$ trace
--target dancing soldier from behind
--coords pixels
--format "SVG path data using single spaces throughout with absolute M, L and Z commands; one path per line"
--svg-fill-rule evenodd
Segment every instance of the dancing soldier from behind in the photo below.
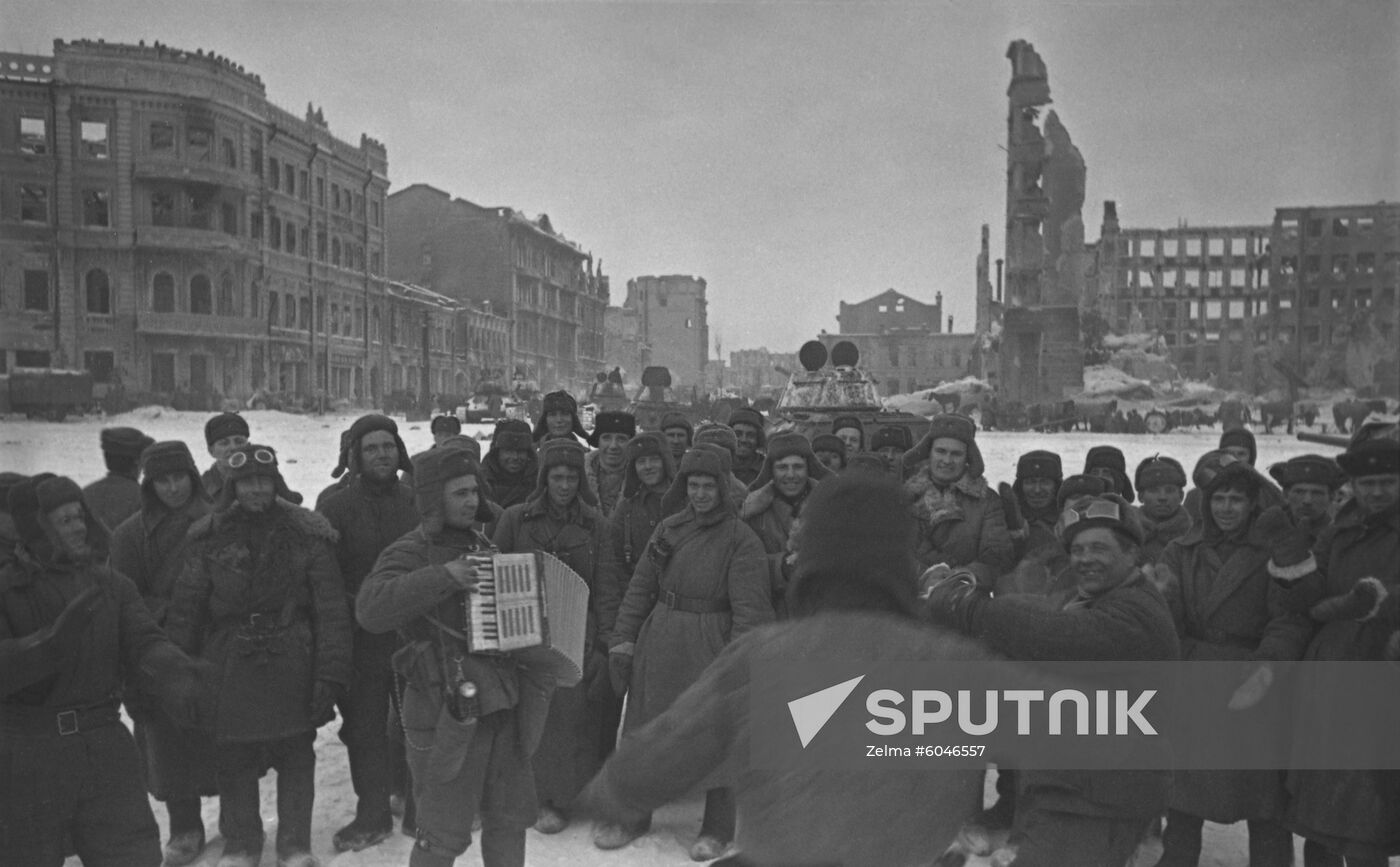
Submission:
M 412 469 L 395 421 L 383 415 L 367 414 L 357 419 L 347 432 L 345 455 L 351 481 L 344 488 L 329 495 L 318 509 L 336 532 L 335 552 L 345 591 L 351 601 L 384 548 L 420 523 L 411 490 L 399 479 L 399 472 Z M 346 746 L 351 778 L 357 800 L 354 819 L 335 833 L 332 843 L 337 851 L 360 851 L 385 839 L 394 830 L 390 804 L 394 763 L 403 761 L 393 753 L 403 748 L 394 742 L 386 728 L 394 680 L 389 660 L 398 646 L 394 635 L 374 634 L 352 625 L 352 676 L 348 689 L 339 702 L 341 719 L 340 739 Z M 411 829 L 414 817 L 405 806 L 405 820 Z
M 724 496 L 722 458 L 705 446 L 687 451 L 666 500 L 685 496 L 686 506 L 663 520 L 651 538 L 636 572 L 631 577 L 612 635 L 609 662 L 616 694 L 630 690 L 623 731 L 634 732 L 668 709 L 718 655 L 718 649 L 748 630 L 774 619 L 763 544 L 737 516 L 732 503 Z M 720 856 L 734 837 L 735 811 L 732 789 L 717 786 L 708 788 L 700 835 L 689 851 L 693 860 L 711 860 Z M 631 817 L 630 822 L 601 824 L 594 829 L 594 844 L 605 849 L 621 848 L 650 828 L 650 810 Z
M 552 680 L 536 678 L 507 655 L 472 653 L 462 630 L 468 596 L 476 589 L 476 573 L 465 557 L 494 552 L 492 544 L 479 530 L 494 514 L 481 494 L 483 483 L 479 466 L 463 450 L 433 449 L 417 457 L 413 481 L 421 524 L 385 549 L 361 587 L 355 604 L 359 625 L 376 634 L 397 630 L 405 645 L 394 656 L 394 669 L 403 686 L 402 719 L 417 806 L 417 835 L 409 867 L 449 867 L 470 845 L 474 818 L 481 816 L 481 854 L 484 867 L 524 867 L 527 828 L 535 821 L 538 808 L 531 762 L 545 725 Z
M 142 454 L 141 510 L 118 526 L 112 538 L 110 565 L 133 581 L 157 625 L 164 627 L 177 578 L 184 565 L 187 534 L 192 525 L 212 510 L 192 455 L 183 441 L 164 441 L 149 446 Z M 181 726 L 153 702 L 143 701 L 139 693 L 126 696 L 127 708 L 134 721 L 136 739 L 143 755 L 146 785 L 153 798 L 165 802 L 169 817 L 170 840 L 165 848 L 165 867 L 175 867 L 195 861 L 206 844 L 200 798 L 217 795 L 212 741 L 205 731 Z
M 916 527 L 898 482 L 881 468 L 874 472 L 853 472 L 821 482 L 808 499 L 797 535 L 796 564 L 788 597 L 791 619 L 748 631 L 735 639 L 667 709 L 645 726 L 629 730 L 582 798 L 601 820 L 626 828 L 645 823 L 653 810 L 701 786 L 732 783 L 741 820 L 737 840 L 739 852 L 717 863 L 763 867 L 786 865 L 843 865 L 847 867 L 910 867 L 926 865 L 955 839 L 969 803 L 982 792 L 982 769 L 942 769 L 935 773 L 889 773 L 884 770 L 789 770 L 754 766 L 750 679 L 757 666 L 837 660 L 844 664 L 916 660 L 987 663 L 991 655 L 968 640 L 929 627 L 919 619 L 916 586 L 918 566 L 912 555 Z
M 215 512 L 191 526 L 183 570 L 178 577 L 166 624 L 171 638 L 181 647 L 213 663 L 219 669 L 210 710 L 220 802 L 220 829 L 226 843 L 219 867 L 256 867 L 264 844 L 258 782 L 270 767 L 278 772 L 278 825 L 276 847 L 280 867 L 308 867 L 317 863 L 310 853 L 316 755 L 313 746 L 317 727 L 333 718 L 335 701 L 351 677 L 351 624 L 334 547 L 337 535 L 324 516 L 289 503 L 273 449 L 252 443 L 235 448 L 227 457 L 229 472 Z
M 134 427 L 103 428 L 100 435 L 100 444 L 108 474 L 103 478 L 86 486 L 83 490 L 84 500 L 97 518 L 111 531 L 129 517 L 141 509 L 143 500 L 139 483 L 140 469 L 140 458 L 144 449 L 153 443 L 153 439 Z
M 169 716 L 187 726 L 196 723 L 200 678 L 197 667 L 163 635 L 129 579 L 105 565 L 107 530 L 87 509 L 78 486 L 69 478 L 43 474 L 14 484 L 6 498 L 19 540 L 12 559 L 0 571 L 0 769 L 0 862 L 28 867 L 59 867 L 73 847 L 84 864 L 118 867 L 150 867 L 161 861 L 159 831 L 143 786 L 141 759 L 129 730 L 121 724 L 119 704 L 125 687 L 160 697 Z

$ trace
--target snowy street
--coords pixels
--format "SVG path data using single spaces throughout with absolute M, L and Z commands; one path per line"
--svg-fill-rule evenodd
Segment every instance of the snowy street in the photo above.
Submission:
M 185 440 L 202 469 L 209 461 L 202 434 L 206 414 L 147 407 L 109 419 L 90 418 L 58 423 L 0 420 L 0 453 L 4 454 L 3 468 L 29 473 L 52 470 L 86 484 L 105 474 L 98 442 L 101 427 L 133 425 L 158 440 Z M 1138 436 L 1093 434 L 979 433 L 977 440 L 986 460 L 988 482 L 1012 481 L 1017 455 L 1032 449 L 1051 448 L 1063 455 L 1066 475 L 1078 472 L 1089 447 L 1111 441 L 1125 452 L 1130 472 L 1143 458 L 1159 452 L 1179 459 L 1189 470 L 1201 453 L 1214 447 L 1220 432 L 1216 430 Z M 529 865 L 594 865 L 616 867 L 690 864 L 687 851 L 698 829 L 701 803 L 696 799 L 658 811 L 652 832 L 623 851 L 603 852 L 592 847 L 587 823 L 577 822 L 558 836 L 543 836 L 531 831 L 527 840 Z M 308 506 L 331 480 L 340 434 L 358 414 L 320 417 L 256 411 L 245 413 L 255 441 L 277 449 L 288 485 L 306 496 Z M 354 815 L 354 799 L 344 750 L 333 724 L 322 729 L 317 741 L 318 763 L 313 839 L 315 855 L 333 867 L 384 867 L 407 864 L 412 839 L 398 834 L 365 852 L 334 855 L 330 835 Z M 1206 867 L 1241 867 L 1247 862 L 1245 829 L 1242 824 L 1228 828 L 1207 825 L 1202 865 Z M 1329 447 L 1303 443 L 1282 434 L 1266 435 L 1258 435 L 1260 469 L 1276 461 L 1311 452 L 1331 454 Z M 262 782 L 262 812 L 268 837 L 262 864 L 276 863 L 272 840 L 276 814 L 274 781 L 271 775 Z M 427 422 L 400 425 L 400 433 L 411 451 L 426 449 L 432 442 Z M 1161 846 L 1153 840 L 1139 850 L 1136 867 L 1155 864 Z M 217 802 L 206 801 L 204 819 L 212 841 L 217 829 Z M 197 864 L 212 867 L 217 861 L 221 846 L 213 841 Z M 468 425 L 463 432 L 484 437 L 490 434 L 490 425 Z M 152 803 L 165 840 L 164 806 Z M 475 847 L 458 864 L 481 864 Z M 1298 861 L 1301 865 L 1301 841 L 1297 841 Z M 986 859 L 974 859 L 970 864 L 987 864 Z M 857 831 L 878 834 L 878 828 Z

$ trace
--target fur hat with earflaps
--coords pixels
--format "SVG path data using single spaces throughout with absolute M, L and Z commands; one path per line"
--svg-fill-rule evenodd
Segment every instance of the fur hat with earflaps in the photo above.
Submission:
M 207 445 L 212 447 L 217 441 L 231 436 L 240 435 L 246 438 L 250 437 L 250 431 L 247 421 L 239 414 L 228 412 L 224 412 L 216 415 L 207 420 L 204 431 Z
M 623 434 L 629 439 L 635 436 L 637 432 L 637 424 L 635 416 L 631 413 L 618 411 L 605 411 L 597 414 L 595 418 L 594 430 L 587 438 L 589 445 L 598 448 L 602 436 L 611 433 L 618 433 Z
M 712 446 L 695 446 L 684 454 L 676 474 L 662 501 L 662 515 L 672 515 L 684 509 L 688 501 L 688 480 L 691 475 L 706 475 L 715 478 L 719 486 L 720 503 L 718 508 L 724 511 L 733 511 L 734 507 L 727 495 L 727 478 L 719 448 Z
M 536 422 L 532 434 L 533 439 L 537 444 L 548 435 L 547 416 L 552 412 L 568 412 L 571 416 L 572 422 L 571 433 L 581 441 L 587 441 L 588 433 L 584 429 L 579 415 L 577 402 L 568 392 L 560 390 L 546 394 L 543 399 L 540 417 Z
M 415 457 L 413 467 L 414 498 L 423 531 L 431 540 L 439 537 L 444 530 L 444 514 L 443 491 L 447 481 L 469 475 L 476 477 L 479 491 L 484 492 L 479 496 L 475 520 L 484 526 L 495 519 L 495 514 L 485 493 L 486 485 L 480 471 L 480 464 L 464 449 L 439 448 L 428 450 Z
M 860 472 L 840 475 L 816 487 L 804 506 L 797 531 L 794 577 L 786 598 L 794 618 L 835 610 L 870 610 L 915 617 L 918 565 L 913 555 L 916 527 L 899 482 L 893 475 Z
M 975 440 L 976 424 L 970 417 L 955 413 L 943 413 L 933 417 L 928 431 L 920 441 L 904 455 L 903 462 L 906 472 L 913 471 L 919 464 L 930 460 L 934 441 L 943 438 L 953 439 L 963 443 L 967 449 L 965 478 L 973 479 L 981 477 L 986 472 L 983 458 Z
M 191 479 L 192 497 L 209 502 L 210 498 L 201 481 L 199 470 L 187 445 L 180 440 L 156 442 L 146 448 L 141 455 L 141 492 L 144 508 L 164 508 L 154 490 L 155 481 L 170 475 L 185 474 Z
M 806 437 L 794 431 L 786 431 L 773 435 L 768 441 L 763 465 L 758 475 L 749 487 L 750 491 L 756 491 L 773 481 L 774 466 L 778 461 L 795 456 L 803 458 L 807 466 L 809 479 L 813 484 L 831 475 L 831 471 L 817 458 L 810 443 Z
M 1137 545 L 1142 545 L 1146 536 L 1140 517 L 1124 498 L 1116 494 L 1107 493 L 1093 498 L 1076 507 L 1072 516 L 1067 510 L 1057 526 L 1056 530 L 1065 548 L 1069 550 L 1075 537 L 1085 530 L 1097 527 L 1104 527 L 1125 534 Z
M 145 448 L 156 441 L 136 428 L 126 427 L 103 428 L 100 434 L 100 446 L 104 454 L 124 458 L 139 458 Z
M 622 492 L 624 498 L 630 498 L 640 492 L 643 486 L 635 468 L 638 459 L 645 456 L 654 456 L 660 458 L 663 464 L 663 480 L 667 485 L 676 475 L 675 463 L 663 434 L 654 431 L 638 434 L 628 441 L 625 452 L 625 473 Z
M 1116 492 L 1131 504 L 1136 498 L 1132 482 L 1126 472 L 1126 459 L 1122 451 L 1115 446 L 1101 445 L 1090 448 L 1087 454 L 1083 472 L 1090 475 L 1094 469 L 1108 469 L 1115 479 Z
M 856 451 L 864 451 L 866 448 L 866 432 L 863 423 L 857 416 L 851 415 L 843 415 L 833 419 L 831 426 L 831 432 L 834 436 L 839 430 L 846 429 L 856 429 L 860 434 L 860 448 Z
M 525 421 L 517 419 L 505 419 L 498 422 L 491 438 L 491 444 L 488 454 L 496 453 L 502 450 L 512 450 L 527 451 L 531 456 L 535 454 L 535 443 L 530 426 Z
M 692 445 L 713 444 L 726 449 L 732 457 L 737 449 L 737 439 L 732 428 L 727 425 L 718 423 L 705 423 L 694 433 Z
M 1257 443 L 1254 434 L 1246 428 L 1236 428 L 1222 432 L 1219 442 L 1218 449 L 1223 450 L 1230 446 L 1243 447 L 1249 452 L 1248 462 L 1252 465 L 1257 459 Z
M 1154 455 L 1143 460 L 1136 469 L 1134 482 L 1138 492 L 1165 485 L 1175 485 L 1184 489 L 1187 484 L 1186 474 L 1183 466 L 1176 460 L 1168 456 Z
M 1334 491 L 1339 488 L 1345 479 L 1341 469 L 1334 459 L 1314 454 L 1307 454 L 1271 465 L 1268 469 L 1269 475 L 1285 490 L 1296 484 L 1308 484 L 1323 485 Z
M 1060 485 L 1056 496 L 1057 509 L 1061 510 L 1076 501 L 1100 496 L 1111 493 L 1108 481 L 1098 476 L 1081 474 L 1068 477 Z
M 733 410 L 727 420 L 727 424 L 732 428 L 737 424 L 747 424 L 757 429 L 757 440 L 758 448 L 762 449 L 766 447 L 765 421 L 762 415 L 757 411 L 748 407 L 741 407 Z
M 376 414 L 369 414 L 359 417 L 342 436 L 340 462 L 331 475 L 337 478 L 348 469 L 353 474 L 361 473 L 360 454 L 361 440 L 369 434 L 378 431 L 386 432 L 392 435 L 398 452 L 398 470 L 411 474 L 413 467 L 411 458 L 399 433 L 396 422 L 387 416 Z
M 215 507 L 217 511 L 226 511 L 236 500 L 236 481 L 262 475 L 273 479 L 276 497 L 295 504 L 301 503 L 301 496 L 291 492 L 280 472 L 275 450 L 271 446 L 248 443 L 230 450 L 227 458 L 228 468 L 224 483 L 219 492 Z
M 94 562 L 104 562 L 109 552 L 110 532 L 93 513 L 84 500 L 81 488 L 70 478 L 49 473 L 43 473 L 20 482 L 11 488 L 7 496 L 8 507 L 21 543 L 42 562 L 53 562 L 63 550 L 57 534 L 49 518 L 49 513 L 63 505 L 76 502 L 81 504 L 87 531 L 86 536 L 90 550 L 87 559 Z
M 691 421 L 685 414 L 674 411 L 667 411 L 661 418 L 658 429 L 662 433 L 671 428 L 684 428 L 687 432 L 687 447 L 694 444 L 694 439 L 696 432 L 695 428 Z
M 598 508 L 598 500 L 589 483 L 585 466 L 587 450 L 581 443 L 567 439 L 558 438 L 544 440 L 540 445 L 538 477 L 535 491 L 531 499 L 539 499 L 547 496 L 547 481 L 549 472 L 552 468 L 562 466 L 574 468 L 579 474 L 578 499 L 590 506 Z

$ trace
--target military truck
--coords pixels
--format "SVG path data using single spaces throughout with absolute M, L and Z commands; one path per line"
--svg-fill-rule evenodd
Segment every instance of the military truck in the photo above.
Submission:
M 856 416 L 863 424 L 867 446 L 876 431 L 889 426 L 906 429 L 910 443 L 917 443 L 930 428 L 929 417 L 884 409 L 875 380 L 859 366 L 859 349 L 849 341 L 838 341 L 829 351 L 823 342 L 813 340 L 804 344 L 799 351 L 799 360 L 804 370 L 793 372 L 769 416 L 771 431 L 795 430 L 810 438 L 831 431 L 832 420 L 842 416 Z
M 0 413 L 23 413 L 30 418 L 43 418 L 53 421 L 61 421 L 68 415 L 83 414 L 94 402 L 93 378 L 91 371 L 16 367 L 7 375 L 0 375 Z

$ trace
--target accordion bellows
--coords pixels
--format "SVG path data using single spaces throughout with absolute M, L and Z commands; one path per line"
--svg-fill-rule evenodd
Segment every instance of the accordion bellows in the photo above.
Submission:
M 563 562 L 543 551 L 507 554 L 470 554 L 466 558 L 478 573 L 475 591 L 463 595 L 463 629 L 472 653 L 509 653 L 535 673 L 551 675 L 559 687 L 575 686 L 582 678 L 590 590 L 584 580 Z

